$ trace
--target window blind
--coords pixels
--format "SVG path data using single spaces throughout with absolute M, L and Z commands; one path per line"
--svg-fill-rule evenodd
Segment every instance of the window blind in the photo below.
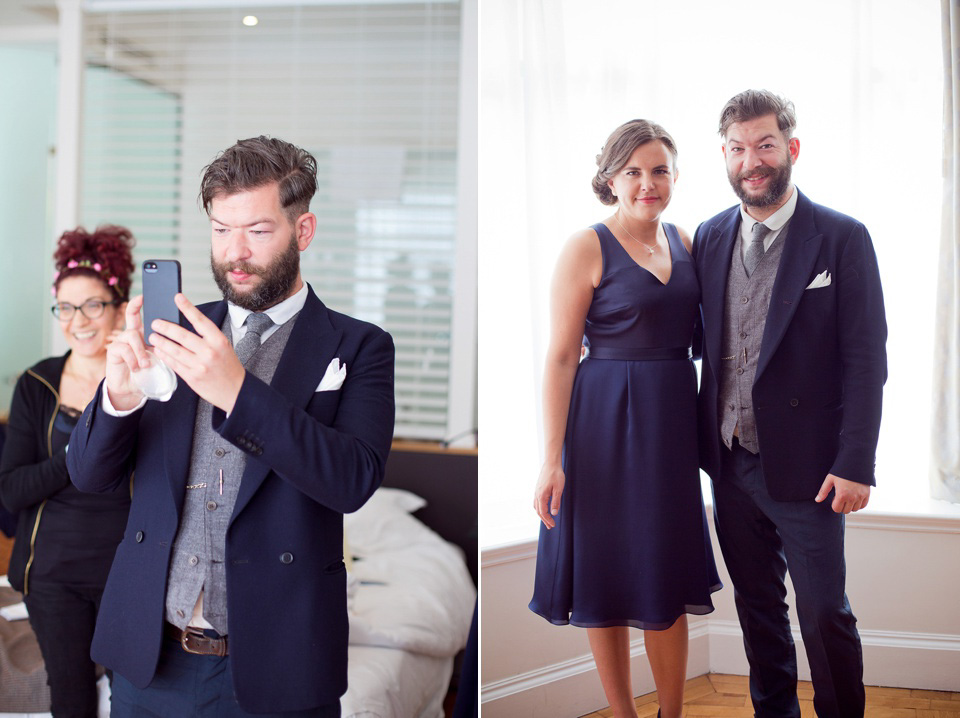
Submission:
M 209 272 L 209 225 L 196 200 L 202 168 L 236 140 L 266 133 L 310 150 L 318 160 L 318 192 L 310 208 L 319 218 L 314 243 L 301 256 L 302 274 L 329 307 L 378 324 L 393 335 L 396 345 L 397 437 L 443 440 L 447 425 L 457 197 L 456 192 L 460 8 L 457 2 L 391 3 L 182 8 L 173 10 L 89 12 L 84 20 L 85 85 L 81 209 L 84 224 L 114 223 L 128 226 L 138 239 L 135 260 L 168 256 L 182 261 L 184 293 L 196 303 L 220 298 Z M 241 23 L 250 14 L 259 20 L 252 28 Z

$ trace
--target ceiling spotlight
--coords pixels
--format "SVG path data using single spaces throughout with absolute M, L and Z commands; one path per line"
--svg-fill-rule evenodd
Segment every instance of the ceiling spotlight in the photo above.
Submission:
M 243 25 L 250 27 L 256 26 L 259 21 L 257 17 L 253 15 L 248 15 L 243 17 L 242 21 Z

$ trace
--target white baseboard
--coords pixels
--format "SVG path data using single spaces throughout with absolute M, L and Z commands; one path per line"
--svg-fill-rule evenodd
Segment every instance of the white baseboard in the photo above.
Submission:
M 539 669 L 481 686 L 482 715 L 486 718 L 514 718 L 521 716 L 532 718 L 574 718 L 604 708 L 609 704 L 604 695 L 592 656 L 586 653 L 572 660 L 546 665 Z M 709 632 L 707 620 L 691 621 L 687 677 L 691 678 L 709 672 Z M 631 669 L 634 693 L 638 695 L 651 692 L 655 689 L 641 633 L 639 638 L 631 643 Z
M 864 660 L 864 681 L 866 685 L 952 691 L 960 691 L 960 636 L 860 629 Z M 709 620 L 709 663 L 711 672 L 744 675 L 749 672 L 743 648 L 742 635 L 738 622 L 726 620 Z M 810 680 L 810 674 L 798 625 L 793 627 L 793 635 L 797 648 L 799 673 L 801 680 Z
M 520 716 L 535 718 L 574 718 L 608 706 L 591 654 L 586 654 L 568 661 L 546 665 L 539 669 L 481 686 L 481 699 L 484 718 L 513 718 Z M 960 636 L 869 630 L 860 630 L 865 667 L 864 681 L 868 685 L 952 691 L 960 691 Z M 692 678 L 709 672 L 742 675 L 749 673 L 739 625 L 736 621 L 708 619 L 690 623 L 690 645 L 687 677 Z M 634 691 L 638 695 L 651 692 L 655 689 L 642 638 L 631 643 L 631 663 Z M 798 653 L 798 669 L 801 680 L 809 680 L 810 675 L 798 626 L 793 631 Z

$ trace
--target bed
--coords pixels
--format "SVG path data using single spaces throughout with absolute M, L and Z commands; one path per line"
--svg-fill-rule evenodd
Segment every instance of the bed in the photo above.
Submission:
M 466 645 L 476 599 L 477 451 L 444 450 L 428 445 L 396 444 L 389 460 L 384 485 L 360 511 L 345 516 L 345 559 L 348 565 L 348 605 L 351 625 L 348 672 L 349 689 L 341 701 L 343 718 L 443 718 L 443 703 L 453 680 L 455 686 L 455 658 Z M 0 647 L 0 718 L 51 715 L 42 711 L 47 696 L 42 663 L 27 621 L 8 622 L 0 617 L 0 639 L 15 633 L 19 666 L 10 664 L 15 642 Z M 109 716 L 109 687 L 101 681 L 101 718 Z M 4 688 L 17 695 L 16 702 L 4 697 Z

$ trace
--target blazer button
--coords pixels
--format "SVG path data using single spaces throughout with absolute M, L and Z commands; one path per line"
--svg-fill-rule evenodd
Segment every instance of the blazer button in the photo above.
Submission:
M 294 558 L 292 553 L 288 552 L 284 552 L 280 557 L 280 561 L 284 564 L 288 564 L 292 563 Z
M 144 534 L 143 531 L 138 531 L 135 536 L 135 539 L 137 543 L 138 543 L 142 542 L 144 538 Z
M 794 398 L 789 401 L 791 407 L 797 407 L 799 403 L 798 399 Z

